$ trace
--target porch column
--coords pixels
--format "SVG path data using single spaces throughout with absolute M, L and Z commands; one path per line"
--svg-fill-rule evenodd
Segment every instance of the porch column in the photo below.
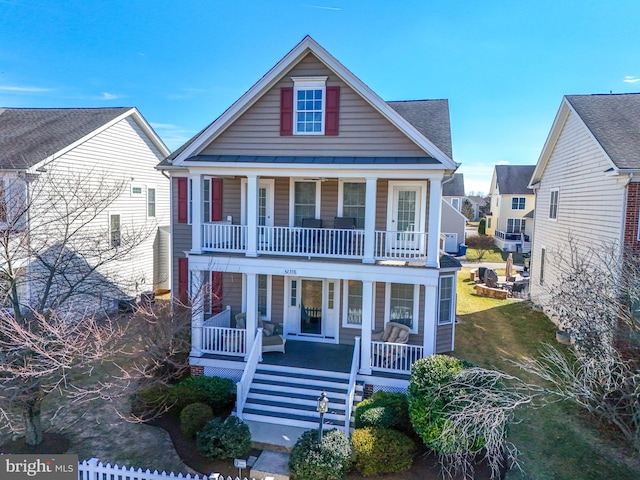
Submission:
M 247 242 L 245 255 L 248 257 L 257 257 L 258 255 L 257 251 L 258 221 L 258 195 L 259 177 L 250 174 L 247 178 Z
M 359 373 L 364 374 L 371 374 L 371 339 L 372 328 L 374 320 L 374 311 L 375 311 L 373 303 L 374 283 L 373 281 L 364 280 L 363 283 L 362 302 L 361 351 L 360 368 Z
M 435 353 L 436 330 L 437 326 L 438 295 L 438 287 L 433 285 L 424 285 L 425 291 L 424 306 L 425 304 L 424 317 L 424 334 L 423 339 L 424 357 L 427 357 Z
M 257 328 L 257 317 L 258 313 L 257 298 L 257 275 L 253 273 L 248 273 L 246 276 L 246 323 L 247 337 L 246 354 L 245 359 L 247 359 L 253 345 Z
M 430 179 L 429 190 L 429 217 L 428 234 L 427 257 L 426 266 L 439 268 L 439 246 L 440 242 L 441 222 L 442 183 L 441 178 L 436 179 Z
M 204 296 L 202 291 L 203 279 L 203 272 L 198 270 L 191 270 L 191 293 L 192 301 L 191 342 L 192 346 L 190 356 L 200 357 L 203 353 L 202 349 L 203 337 L 204 309 Z
M 375 263 L 374 256 L 375 234 L 376 208 L 376 202 L 377 178 L 366 178 L 365 216 L 364 249 L 364 254 L 363 263 L 371 264 Z
M 191 201 L 192 241 L 191 253 L 202 253 L 202 221 L 203 217 L 202 208 L 202 185 L 201 176 L 191 174 L 188 181 L 192 185 L 189 193 Z

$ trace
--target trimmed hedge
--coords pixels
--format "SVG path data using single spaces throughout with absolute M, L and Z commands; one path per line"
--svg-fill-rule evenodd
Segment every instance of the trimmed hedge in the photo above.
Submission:
M 474 366 L 463 360 L 445 355 L 433 355 L 429 357 L 421 359 L 413 364 L 410 379 L 408 399 L 409 403 L 409 414 L 411 422 L 415 431 L 429 448 L 440 453 L 448 453 L 452 447 L 441 436 L 448 409 L 448 405 L 458 393 L 462 394 L 465 392 L 451 392 L 446 395 L 440 390 L 441 386 L 451 381 L 457 372 Z
M 213 459 L 236 458 L 241 456 L 248 451 L 251 445 L 251 435 L 248 425 L 238 418 L 234 416 L 229 416 L 224 421 L 220 418 L 215 418 L 209 421 L 196 435 L 196 449 L 204 456 Z
M 413 431 L 409 417 L 407 395 L 400 393 L 394 393 L 382 391 L 378 391 L 369 398 L 364 400 L 357 404 L 355 411 L 355 429 L 368 427 L 381 428 L 389 428 L 397 430 L 412 436 Z
M 411 469 L 415 447 L 415 443 L 403 433 L 395 430 L 383 428 L 368 428 L 355 429 L 352 436 L 355 468 L 366 476 L 381 473 L 393 473 Z
M 171 413 L 175 415 L 179 415 L 183 408 L 188 405 L 194 403 L 203 403 L 209 405 L 212 409 L 214 415 L 228 414 L 232 408 L 235 401 L 235 386 L 232 380 L 226 378 L 203 376 L 191 376 L 184 379 L 172 387 L 170 400 L 173 405 Z
M 210 406 L 206 404 L 197 402 L 188 405 L 183 408 L 180 414 L 180 426 L 183 433 L 190 438 L 195 438 L 196 434 L 214 417 L 213 412 Z
M 324 431 L 321 444 L 317 443 L 318 430 L 308 430 L 302 434 L 292 449 L 289 460 L 289 466 L 291 477 L 297 480 L 340 480 L 345 478 L 350 468 L 351 462 L 351 446 L 349 440 L 344 432 L 336 429 Z

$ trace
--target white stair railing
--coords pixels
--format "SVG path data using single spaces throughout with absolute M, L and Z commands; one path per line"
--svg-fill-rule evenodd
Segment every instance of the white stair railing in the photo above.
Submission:
M 242 414 L 257 367 L 262 360 L 262 345 L 263 329 L 258 327 L 256 334 L 255 341 L 247 359 L 243 374 L 240 380 L 236 385 L 237 392 L 236 409 L 236 416 L 242 420 Z
M 354 349 L 351 366 L 350 375 L 345 404 L 345 432 L 347 436 L 350 436 L 350 422 L 352 413 L 356 387 L 356 377 L 359 369 L 360 349 L 360 337 L 355 337 Z

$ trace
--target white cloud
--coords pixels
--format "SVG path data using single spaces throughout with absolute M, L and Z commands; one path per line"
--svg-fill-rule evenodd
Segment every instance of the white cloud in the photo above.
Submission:
M 339 11 L 343 10 L 341 8 L 324 6 L 309 5 L 305 5 L 306 7 L 311 8 L 321 9 L 328 10 Z
M 625 76 L 623 82 L 626 83 L 632 83 L 632 84 L 640 82 L 640 78 L 639 77 L 631 76 Z
M 102 100 L 114 100 L 120 97 L 118 95 L 107 92 L 103 92 L 101 97 L 99 98 Z
M 20 86 L 0 85 L 0 91 L 16 92 L 23 93 L 29 93 L 48 92 L 54 89 L 48 88 L 37 87 L 25 86 Z
M 192 137 L 195 132 L 186 129 L 178 125 L 167 123 L 160 123 L 150 122 L 150 124 L 167 146 L 172 151 L 179 147 Z

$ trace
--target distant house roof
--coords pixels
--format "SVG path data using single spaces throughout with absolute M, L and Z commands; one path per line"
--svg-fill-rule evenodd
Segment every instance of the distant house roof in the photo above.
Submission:
M 496 165 L 495 168 L 496 179 L 498 190 L 500 194 L 522 194 L 531 195 L 534 193 L 528 187 L 529 183 L 536 165 Z
M 0 108 L 0 169 L 9 170 L 20 170 L 29 168 L 80 140 L 100 128 L 126 114 L 136 114 L 140 122 L 144 122 L 150 132 L 151 129 L 133 107 L 127 107 L 114 108 Z M 157 135 L 153 134 L 153 139 L 162 154 L 166 154 L 168 151 Z
M 566 99 L 617 167 L 621 169 L 640 169 L 640 93 L 632 94 L 573 95 L 565 96 Z
M 445 180 L 442 186 L 443 190 L 442 195 L 445 196 L 457 197 L 461 197 L 465 196 L 464 177 L 462 173 L 456 173 L 450 181 Z
M 531 211 L 524 215 L 523 218 L 527 218 L 534 219 L 535 217 L 535 210 L 531 210 Z
M 483 197 L 479 196 L 468 196 L 469 201 L 478 205 L 484 205 L 487 203 L 487 199 Z

